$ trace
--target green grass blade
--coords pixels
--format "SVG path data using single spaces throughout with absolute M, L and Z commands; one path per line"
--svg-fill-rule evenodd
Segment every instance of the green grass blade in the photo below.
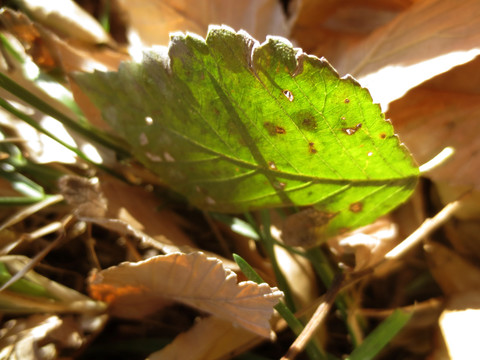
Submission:
M 99 168 L 119 178 L 123 177 L 110 169 L 101 164 L 96 162 L 88 157 L 88 156 L 78 149 L 66 143 L 55 135 L 49 131 L 44 128 L 33 119 L 29 116 L 15 108 L 7 101 L 0 97 L 0 107 L 2 107 L 13 115 L 24 121 L 33 127 L 40 132 L 48 136 L 62 145 L 76 154 L 80 158 L 89 163 L 94 165 Z
M 40 297 L 55 299 L 45 288 L 40 285 L 33 282 L 27 279 L 20 279 L 7 288 L 10 292 L 11 291 L 26 295 Z M 6 283 L 12 276 L 3 262 L 0 262 L 0 286 Z
M 395 336 L 408 322 L 413 314 L 398 309 L 372 331 L 365 339 L 362 344 L 355 349 L 346 360 L 369 360 L 374 358 Z
M 82 135 L 86 138 L 98 143 L 117 152 L 120 156 L 129 157 L 130 155 L 123 145 L 120 145 L 119 141 L 91 126 L 83 119 L 83 121 L 76 121 L 70 118 L 36 96 L 24 88 L 13 81 L 4 74 L 0 73 L 0 86 L 11 93 L 42 112 L 58 120 L 67 127 Z
M 274 307 L 286 322 L 295 335 L 299 335 L 304 327 L 303 325 L 283 302 L 280 302 Z M 251 266 L 240 256 L 236 254 L 233 254 L 233 258 L 244 274 L 248 279 L 257 283 L 260 284 L 265 282 Z M 311 342 L 306 346 L 306 351 L 310 358 L 310 359 L 314 360 L 315 359 L 322 360 L 327 359 L 323 352 L 315 342 Z

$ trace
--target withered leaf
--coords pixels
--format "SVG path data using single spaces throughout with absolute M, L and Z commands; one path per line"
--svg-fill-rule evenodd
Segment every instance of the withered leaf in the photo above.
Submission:
M 223 267 L 222 262 L 215 258 L 207 256 L 201 252 L 194 252 L 189 254 L 179 253 L 158 256 L 136 263 L 126 262 L 99 272 L 95 274 L 89 279 L 91 296 L 95 298 L 109 303 L 112 315 L 130 318 L 136 318 L 143 317 L 156 311 L 172 302 L 179 302 L 237 324 L 261 336 L 269 337 L 271 332 L 268 321 L 273 313 L 273 306 L 277 304 L 283 293 L 276 288 L 265 283 L 259 285 L 250 281 L 245 281 L 238 283 L 236 274 L 230 270 Z

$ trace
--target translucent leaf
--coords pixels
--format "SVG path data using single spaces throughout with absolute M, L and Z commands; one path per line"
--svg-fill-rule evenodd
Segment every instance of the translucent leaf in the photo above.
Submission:
M 93 297 L 110 303 L 112 314 L 124 317 L 142 317 L 154 312 L 173 301 L 185 304 L 227 320 L 239 325 L 246 329 L 266 337 L 270 336 L 270 326 L 268 321 L 273 313 L 273 308 L 283 294 L 276 288 L 272 288 L 265 283 L 260 285 L 250 281 L 244 281 L 237 284 L 237 275 L 229 269 L 225 269 L 220 261 L 215 258 L 210 258 L 199 252 L 189 254 L 177 253 L 151 258 L 137 263 L 126 262 L 102 271 L 94 275 L 90 280 L 90 291 Z
M 399 142 L 390 123 L 386 121 L 378 105 L 373 104 L 369 93 L 350 77 L 341 79 L 326 60 L 307 55 L 282 38 L 270 37 L 261 45 L 243 31 L 237 33 L 226 27 L 211 27 L 206 40 L 192 34 L 173 34 L 168 50 L 162 47 L 146 53 L 142 63 L 124 63 L 117 72 L 86 74 L 78 74 L 75 79 L 101 110 L 107 122 L 129 142 L 137 158 L 146 166 L 160 175 L 164 181 L 198 207 L 219 212 L 240 212 L 268 207 L 295 205 L 300 206 L 313 205 L 322 212 L 319 224 L 328 236 L 343 229 L 367 224 L 405 200 L 411 193 L 416 181 L 418 170 L 407 150 Z

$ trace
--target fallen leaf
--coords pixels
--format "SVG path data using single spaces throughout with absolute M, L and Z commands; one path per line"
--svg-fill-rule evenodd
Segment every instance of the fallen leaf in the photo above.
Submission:
M 16 4 L 30 16 L 38 22 L 53 29 L 59 33 L 83 41 L 95 44 L 112 43 L 112 40 L 109 35 L 95 19 L 75 2 L 71 0 L 65 0 L 56 3 L 47 1 L 29 0 L 20 0 Z
M 107 210 L 107 201 L 100 189 L 98 178 L 93 178 L 89 179 L 84 177 L 67 175 L 59 179 L 58 184 L 59 190 L 67 202 L 72 206 L 77 216 L 84 217 L 104 217 Z
M 449 299 L 444 310 L 439 319 L 439 323 L 442 335 L 448 351 L 448 359 L 455 360 L 470 359 L 474 358 L 479 354 L 478 345 L 478 335 L 480 331 L 480 291 L 465 292 L 467 293 L 458 294 Z
M 337 63 L 337 70 L 341 73 L 349 73 L 356 77 L 362 85 L 369 89 L 375 102 L 381 103 L 383 109 L 387 108 L 390 102 L 401 97 L 409 90 L 423 82 L 452 68 L 470 61 L 480 54 L 480 34 L 477 30 L 480 26 L 480 2 L 473 0 L 459 2 L 454 0 L 425 0 L 416 2 L 385 26 L 375 31 L 366 39 L 343 54 L 341 62 Z
M 466 260 L 455 252 L 442 245 L 433 242 L 429 242 L 424 247 L 431 272 L 437 283 L 446 295 L 451 295 L 480 289 L 480 268 Z
M 403 140 L 420 163 L 425 163 L 433 158 L 447 146 L 454 149 L 454 155 L 444 163 L 429 171 L 424 175 L 437 182 L 443 182 L 453 185 L 480 187 L 480 183 L 478 175 L 480 168 L 480 158 L 476 155 L 480 148 L 480 139 L 477 135 L 480 131 L 480 123 L 478 119 L 480 112 L 480 94 L 457 93 L 448 89 L 436 90 L 421 87 L 411 91 L 403 98 L 393 103 L 388 114 Z
M 59 184 L 60 190 L 66 200 L 74 209 L 78 216 L 84 218 L 99 218 L 116 219 L 121 221 L 157 240 L 179 247 L 184 246 L 194 247 L 195 245 L 187 236 L 181 228 L 186 222 L 169 209 L 159 209 L 162 205 L 161 201 L 151 193 L 138 186 L 133 186 L 105 174 L 101 174 L 98 178 L 88 179 L 76 176 L 65 176 L 60 179 Z
M 128 25 L 127 36 L 131 47 L 130 51 L 134 57 L 140 55 L 143 48 L 155 45 L 167 45 L 169 41 L 171 32 L 182 31 L 193 32 L 204 36 L 210 24 L 224 24 L 236 28 L 244 29 L 256 37 L 262 39 L 269 35 L 276 35 L 285 36 L 287 32 L 286 19 L 279 2 L 274 0 L 204 0 L 196 1 L 194 7 L 189 0 L 174 1 L 170 0 L 137 0 L 133 7 L 130 1 L 120 0 L 118 5 L 124 12 Z
M 150 355 L 146 360 L 172 360 L 181 359 L 198 360 L 230 358 L 240 349 L 244 351 L 246 347 L 250 347 L 264 340 L 257 335 L 242 328 L 233 326 L 230 322 L 214 317 L 207 317 L 199 320 L 187 331 L 179 335 L 168 345 L 162 349 Z
M 328 243 L 331 250 L 339 259 L 347 258 L 353 254 L 355 261 L 353 269 L 359 271 L 379 263 L 389 251 L 397 245 L 398 241 L 397 236 L 398 230 L 396 225 L 388 218 L 384 217 L 371 224 L 353 231 L 345 235 L 330 239 Z
M 299 1 L 291 1 L 289 5 L 290 23 L 290 38 L 295 40 L 295 42 L 307 52 L 322 57 L 326 57 L 335 67 L 342 57 L 344 53 L 364 39 L 373 31 L 386 24 L 402 11 L 411 6 L 412 0 L 387 0 L 351 1 L 344 1 L 340 2 L 335 0 L 322 1 L 312 0 L 303 0 Z
M 259 335 L 266 337 L 272 335 L 268 321 L 273 313 L 273 307 L 283 295 L 277 288 L 272 288 L 265 283 L 259 285 L 250 281 L 241 282 L 237 284 L 237 277 L 235 273 L 223 267 L 222 263 L 216 258 L 209 258 L 199 251 L 191 254 L 174 253 L 167 255 L 154 257 L 147 260 L 135 263 L 126 262 L 99 272 L 92 275 L 89 280 L 89 290 L 93 298 L 104 301 L 110 304 L 111 315 L 130 318 L 140 318 L 152 313 L 173 302 L 179 302 L 235 323 Z
M 27 318 L 21 318 L 9 320 L 3 324 L 3 328 L 0 331 L 0 358 L 3 360 L 52 360 L 60 358 L 63 350 L 67 353 L 78 349 L 88 341 L 88 332 L 100 330 L 101 326 L 91 327 L 87 323 L 83 323 L 81 319 L 77 319 L 72 316 L 59 317 L 54 315 L 33 315 Z M 105 324 L 105 318 L 96 325 Z

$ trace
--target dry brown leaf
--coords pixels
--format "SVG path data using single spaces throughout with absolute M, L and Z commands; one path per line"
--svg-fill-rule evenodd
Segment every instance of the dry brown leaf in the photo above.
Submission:
M 353 254 L 355 258 L 354 270 L 359 271 L 376 264 L 380 262 L 384 257 L 397 243 L 397 226 L 388 218 L 384 217 L 371 224 L 356 230 L 341 237 L 330 239 L 328 243 L 331 250 L 335 254 L 341 259 Z
M 218 259 L 209 257 L 200 252 L 188 254 L 176 253 L 163 256 L 158 256 L 136 263 L 125 262 L 92 275 L 89 281 L 90 292 L 94 298 L 108 302 L 113 315 L 130 318 L 140 318 L 154 312 L 172 302 L 179 302 L 230 321 L 264 337 L 268 337 L 272 334 L 268 321 L 273 313 L 273 307 L 283 295 L 277 288 L 272 288 L 265 283 L 259 285 L 250 281 L 241 282 L 237 284 L 237 275 L 229 269 L 224 268 L 222 263 Z
M 292 17 L 290 36 L 305 52 L 327 58 L 335 67 L 339 59 L 343 58 L 343 53 L 366 37 L 374 30 L 387 23 L 412 4 L 413 0 L 382 0 L 344 1 L 330 0 L 326 1 L 310 0 L 299 0 L 291 2 L 289 9 Z
M 71 206 L 79 219 L 87 222 L 96 224 L 124 236 L 132 236 L 141 241 L 144 245 L 161 251 L 167 254 L 177 252 L 193 252 L 198 249 L 181 228 L 188 225 L 183 219 L 167 208 L 162 208 L 162 202 L 151 193 L 140 187 L 127 184 L 104 173 L 98 178 L 88 179 L 75 176 L 64 176 L 59 183 L 60 191 Z M 206 255 L 218 257 L 225 266 L 234 271 L 238 271 L 238 265 L 233 261 L 212 253 L 205 251 Z
M 22 13 L 7 9 L 3 9 L 0 13 L 0 22 L 5 30 L 20 42 L 34 63 L 44 70 L 61 69 L 67 74 L 77 71 L 92 71 L 96 69 L 105 71 L 117 69 L 121 61 L 131 59 L 128 55 L 121 51 L 107 47 L 101 47 L 73 39 L 65 39 L 49 30 L 40 24 L 31 20 Z M 37 87 L 35 82 L 30 79 L 25 79 L 25 74 L 18 70 L 24 65 L 13 63 L 9 59 L 10 67 L 7 75 L 24 87 L 61 112 L 75 119 L 76 114 L 58 101 L 52 101 L 52 95 L 46 93 Z M 77 103 L 91 123 L 101 129 L 109 129 L 102 119 L 100 113 L 87 98 L 76 86 L 72 81 L 71 89 Z
M 470 61 L 480 54 L 480 3 L 476 0 L 459 1 L 453 0 L 423 0 L 416 3 L 398 16 L 387 25 L 377 30 L 370 36 L 355 47 L 344 53 L 341 62 L 337 64 L 337 69 L 341 74 L 349 73 L 356 77 L 371 93 L 375 102 L 379 102 L 385 110 L 390 102 L 404 95 L 407 91 L 423 82 L 452 68 Z
M 65 176 L 60 179 L 59 184 L 60 190 L 68 203 L 73 206 L 77 214 L 82 218 L 103 218 L 116 219 L 122 221 L 136 229 L 147 234 L 153 238 L 177 246 L 194 246 L 194 244 L 181 229 L 181 225 L 186 225 L 184 220 L 168 209 L 158 210 L 162 205 L 160 200 L 144 189 L 138 186 L 133 186 L 107 175 L 103 174 L 98 178 L 88 179 L 76 176 Z
M 479 354 L 478 345 L 478 335 L 480 331 L 480 291 L 474 291 L 460 294 L 453 296 L 448 302 L 445 309 L 440 317 L 439 322 L 442 336 L 447 348 L 448 355 L 445 359 L 460 360 L 464 359 L 467 360 L 475 358 Z
M 156 45 L 167 45 L 169 41 L 169 33 L 176 31 L 190 31 L 205 37 L 209 24 L 225 24 L 238 30 L 243 29 L 259 40 L 264 38 L 268 35 L 286 35 L 286 21 L 280 3 L 275 0 L 246 0 L 242 1 L 232 0 L 204 0 L 193 2 L 186 0 L 177 1 L 153 0 L 137 0 L 134 4 L 125 0 L 119 0 L 118 4 L 123 10 L 129 24 L 128 38 L 134 53 L 138 52 L 142 47 Z
M 44 360 L 57 359 L 63 348 L 70 351 L 80 348 L 86 341 L 86 332 L 99 331 L 98 327 L 93 328 L 88 325 L 88 322 L 82 323 L 82 321 L 71 316 L 61 317 L 50 315 L 33 315 L 27 318 L 8 320 L 0 331 L 0 358 L 4 360 Z
M 445 182 L 452 185 L 474 186 L 480 189 L 480 183 L 478 175 L 480 170 L 480 158 L 476 155 L 480 148 L 480 139 L 477 135 L 480 131 L 480 94 L 470 94 L 451 91 L 447 88 L 443 90 L 432 90 L 425 87 L 420 87 L 411 91 L 403 98 L 393 103 L 389 110 L 388 115 L 392 120 L 396 130 L 419 163 L 424 163 L 430 160 L 442 151 L 447 146 L 454 148 L 455 152 L 453 156 L 440 166 L 428 172 L 426 176 L 437 182 Z
M 429 242 L 424 246 L 431 273 L 440 287 L 446 295 L 450 295 L 477 290 L 480 290 L 480 268 L 471 263 L 459 255 L 455 252 L 450 250 L 446 247 L 437 243 Z
M 179 335 L 168 345 L 162 349 L 150 355 L 146 360 L 174 360 L 178 359 L 201 360 L 230 358 L 239 350 L 244 350 L 258 344 L 262 339 L 257 335 L 238 327 L 233 326 L 230 322 L 214 317 L 208 317 L 197 321 L 191 329 Z
M 64 0 L 60 2 L 53 2 L 38 0 L 18 0 L 16 4 L 38 22 L 53 29 L 57 32 L 64 34 L 82 41 L 95 44 L 106 43 L 110 43 L 113 41 L 96 19 L 95 19 L 72 0 Z
M 157 240 L 168 241 L 177 246 L 189 246 L 194 247 L 195 245 L 182 229 L 182 226 L 187 226 L 187 222 L 168 208 L 153 194 L 138 186 L 133 186 L 107 175 L 100 176 L 100 183 L 101 189 L 108 203 L 107 217 L 117 218 L 130 224 Z

